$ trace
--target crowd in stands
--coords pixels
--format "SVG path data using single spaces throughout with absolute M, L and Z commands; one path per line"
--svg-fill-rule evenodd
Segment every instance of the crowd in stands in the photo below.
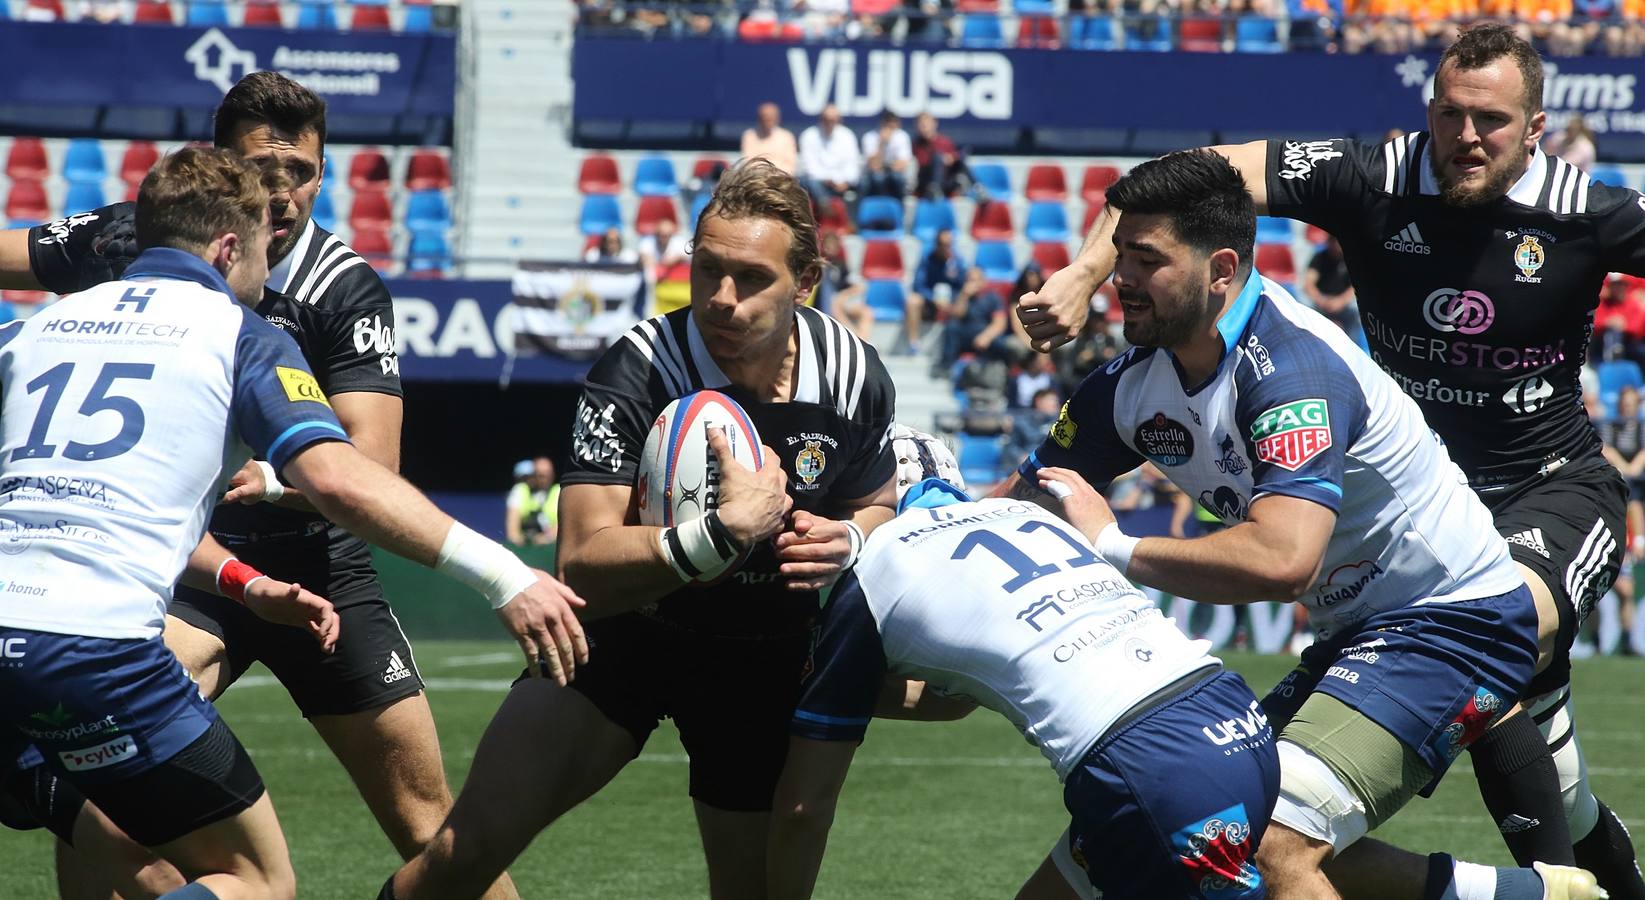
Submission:
M 39 22 L 64 21 L 111 24 L 264 27 L 329 30 L 418 32 L 456 27 L 456 0 L 263 0 L 0 0 L 0 17 Z
M 1479 19 L 1509 20 L 1547 55 L 1565 57 L 1596 53 L 1637 56 L 1645 52 L 1645 0 L 579 0 L 579 26 L 588 32 L 717 37 L 747 41 L 865 41 L 922 42 L 974 47 L 1063 47 L 1092 50 L 1283 52 L 1287 50 L 1400 53 L 1441 49 L 1455 40 L 1459 28 Z

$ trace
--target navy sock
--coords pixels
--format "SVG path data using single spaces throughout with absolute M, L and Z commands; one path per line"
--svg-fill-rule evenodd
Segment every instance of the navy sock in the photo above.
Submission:
M 183 887 L 160 896 L 157 900 L 218 900 L 217 895 L 207 887 L 198 883 L 190 883 Z

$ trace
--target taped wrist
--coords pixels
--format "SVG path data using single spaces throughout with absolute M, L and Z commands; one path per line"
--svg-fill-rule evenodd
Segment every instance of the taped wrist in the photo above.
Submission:
M 865 536 L 862 528 L 853 521 L 847 520 L 843 522 L 848 532 L 848 537 L 850 544 L 850 552 L 848 557 L 841 566 L 841 571 L 851 568 L 859 558 L 865 541 Z
M 264 460 L 253 460 L 254 464 L 261 470 L 264 481 L 264 490 L 261 498 L 262 502 L 273 502 L 282 498 L 286 492 L 285 486 L 279 481 L 278 476 L 272 465 Z
M 715 580 L 739 562 L 745 550 L 721 520 L 716 510 L 700 517 L 660 531 L 659 540 L 663 556 L 684 582 L 709 582 Z
M 244 604 L 246 591 L 252 583 L 267 577 L 253 567 L 240 561 L 236 558 L 230 557 L 221 564 L 217 572 L 215 580 L 218 591 L 222 596 Z
M 459 522 L 454 521 L 443 543 L 435 568 L 482 594 L 494 610 L 501 608 L 537 581 L 536 576 L 526 564 L 505 547 L 486 538 Z
M 1127 574 L 1131 559 L 1141 538 L 1127 535 L 1121 531 L 1117 523 L 1111 521 L 1098 534 L 1094 545 L 1099 554 L 1123 574 Z

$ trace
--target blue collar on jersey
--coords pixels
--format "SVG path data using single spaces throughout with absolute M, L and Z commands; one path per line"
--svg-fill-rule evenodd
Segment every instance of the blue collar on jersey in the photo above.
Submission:
M 1240 339 L 1247 327 L 1262 293 L 1262 278 L 1253 265 L 1241 292 L 1234 300 L 1232 306 L 1217 322 L 1217 328 L 1223 340 L 1225 357 L 1240 343 Z
M 955 503 L 970 502 L 971 498 L 962 490 L 939 478 L 932 477 L 924 479 L 908 488 L 900 499 L 897 510 L 899 514 L 913 508 L 935 508 Z
M 191 281 L 225 294 L 238 302 L 236 296 L 223 277 L 216 269 L 197 256 L 182 250 L 168 247 L 156 247 L 144 251 L 130 263 L 122 276 L 122 281 L 143 277 L 153 277 L 174 280 Z

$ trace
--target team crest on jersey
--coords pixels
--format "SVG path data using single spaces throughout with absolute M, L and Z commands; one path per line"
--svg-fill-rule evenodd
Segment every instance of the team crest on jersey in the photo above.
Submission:
M 1294 472 L 1333 445 L 1329 422 L 1328 402 L 1321 398 L 1309 398 L 1274 407 L 1259 415 L 1251 425 L 1251 439 L 1256 447 L 1257 459 Z
M 1536 235 L 1524 234 L 1520 243 L 1515 248 L 1513 254 L 1514 265 L 1519 269 L 1521 274 L 1515 276 L 1515 282 L 1534 284 L 1541 283 L 1542 279 L 1536 276 L 1536 272 L 1542 268 L 1546 261 L 1546 252 Z
M 1184 425 L 1168 417 L 1162 412 L 1156 412 L 1152 417 L 1138 426 L 1134 436 L 1134 444 L 1139 452 L 1161 465 L 1178 466 L 1186 464 L 1193 454 L 1194 444 L 1192 434 Z
M 1069 413 L 1069 403 L 1065 401 L 1061 408 L 1057 419 L 1050 430 L 1050 435 L 1057 444 L 1065 449 L 1071 449 L 1077 430 L 1077 424 L 1071 417 Z
M 289 402 L 313 401 L 330 407 L 330 404 L 313 375 L 304 370 L 276 365 L 276 373 Z
M 827 463 L 827 458 L 818 441 L 806 441 L 803 449 L 796 455 L 795 470 L 807 486 L 811 486 L 823 472 Z

